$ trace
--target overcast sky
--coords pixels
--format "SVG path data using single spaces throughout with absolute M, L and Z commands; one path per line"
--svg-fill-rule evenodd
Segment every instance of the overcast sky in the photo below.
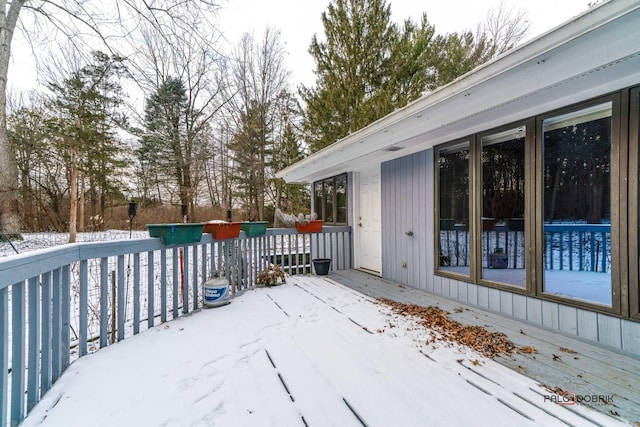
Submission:
M 222 2 L 221 21 L 222 30 L 228 40 L 235 44 L 241 37 L 243 33 L 252 31 L 257 35 L 263 32 L 267 25 L 279 29 L 288 51 L 287 63 L 292 72 L 292 83 L 296 86 L 300 83 L 311 86 L 314 81 L 313 70 L 315 66 L 313 59 L 307 51 L 314 33 L 322 36 L 321 13 L 327 9 L 330 0 L 226 0 Z M 389 0 L 393 21 L 400 22 L 408 18 L 418 23 L 423 12 L 427 12 L 428 19 L 439 34 L 475 29 L 478 23 L 484 21 L 489 10 L 499 6 L 500 0 Z M 558 25 L 588 9 L 589 0 L 504 0 L 508 7 L 527 9 L 529 19 L 532 24 L 531 36 L 536 36 Z
M 321 14 L 329 6 L 330 0 L 220 0 L 222 7 L 220 14 L 220 29 L 231 46 L 236 44 L 244 32 L 253 32 L 258 37 L 267 26 L 279 29 L 288 54 L 286 62 L 292 73 L 291 78 L 292 87 L 296 87 L 301 83 L 308 86 L 313 85 L 315 64 L 308 50 L 313 35 L 318 34 L 321 38 L 324 32 L 321 22 Z M 419 21 L 423 12 L 427 12 L 430 23 L 435 25 L 437 32 L 441 34 L 475 29 L 477 24 L 484 21 L 489 10 L 499 6 L 501 0 L 387 0 L 391 7 L 392 19 L 398 23 L 410 17 L 415 23 Z M 587 10 L 589 0 L 504 0 L 509 7 L 526 9 L 532 26 L 530 37 L 536 36 Z M 29 48 L 20 43 L 20 34 L 15 35 L 9 74 L 9 87 L 16 87 L 25 90 L 37 87 L 35 64 Z

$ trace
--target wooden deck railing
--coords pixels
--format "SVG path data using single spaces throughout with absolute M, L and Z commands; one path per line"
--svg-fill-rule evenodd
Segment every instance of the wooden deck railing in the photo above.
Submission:
M 73 360 L 166 321 L 202 308 L 201 284 L 217 270 L 229 279 L 231 296 L 255 286 L 258 273 L 272 263 L 280 263 L 289 274 L 311 273 L 311 258 L 332 258 L 332 270 L 352 268 L 351 227 L 325 227 L 321 233 L 299 234 L 293 229 L 268 229 L 265 236 L 249 237 L 218 241 L 206 233 L 198 243 L 170 247 L 163 245 L 159 239 L 139 239 L 122 241 L 79 243 L 0 258 L 0 427 L 18 425 L 60 376 Z

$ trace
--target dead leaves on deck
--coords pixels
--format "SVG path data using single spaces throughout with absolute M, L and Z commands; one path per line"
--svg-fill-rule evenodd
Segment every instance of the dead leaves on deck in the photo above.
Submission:
M 492 358 L 501 353 L 508 355 L 517 351 L 515 346 L 503 333 L 487 331 L 484 327 L 479 326 L 465 325 L 449 318 L 447 312 L 437 307 L 424 307 L 414 304 L 407 304 L 396 302 L 382 297 L 377 300 L 387 305 L 391 308 L 393 312 L 403 316 L 413 316 L 417 318 L 420 325 L 430 329 L 441 335 L 440 339 L 458 343 L 472 348 L 487 357 Z M 431 334 L 433 341 L 437 338 L 435 333 Z

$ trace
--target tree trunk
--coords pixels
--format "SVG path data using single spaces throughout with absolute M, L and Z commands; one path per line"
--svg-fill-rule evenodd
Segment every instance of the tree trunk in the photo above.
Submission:
M 79 177 L 80 192 L 79 197 L 79 212 L 78 227 L 78 231 L 83 232 L 85 231 L 85 197 L 84 178 L 83 174 L 80 174 Z M 95 227 L 94 230 L 95 232 Z
M 77 177 L 78 173 L 76 163 L 76 149 L 72 148 L 70 151 L 71 164 L 70 175 L 70 183 L 69 187 L 70 201 L 69 228 L 69 243 L 75 243 L 77 232 L 76 226 L 77 222 L 77 202 L 78 204 Z
M 15 154 L 11 148 L 7 133 L 6 118 L 6 94 L 7 78 L 12 38 L 20 11 L 26 0 L 11 1 L 7 14 L 2 10 L 0 26 L 0 230 L 4 232 L 19 234 L 20 230 L 18 176 L 17 164 Z

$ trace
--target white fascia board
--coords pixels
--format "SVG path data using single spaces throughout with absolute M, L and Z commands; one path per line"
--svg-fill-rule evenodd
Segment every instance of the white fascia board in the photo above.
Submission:
M 308 182 L 342 172 L 359 169 L 374 162 L 382 162 L 426 148 L 425 144 L 394 152 L 383 151 L 394 145 L 415 140 L 418 136 L 426 134 L 476 116 L 490 115 L 491 110 L 512 105 L 511 113 L 517 113 L 516 108 L 532 108 L 526 101 L 527 97 L 558 86 L 598 69 L 603 66 L 638 54 L 640 47 L 640 3 L 632 0 L 612 0 L 585 12 L 564 24 L 504 54 L 360 130 L 294 164 L 278 172 L 277 176 L 289 182 Z M 610 80 L 614 81 L 621 76 L 611 75 Z

